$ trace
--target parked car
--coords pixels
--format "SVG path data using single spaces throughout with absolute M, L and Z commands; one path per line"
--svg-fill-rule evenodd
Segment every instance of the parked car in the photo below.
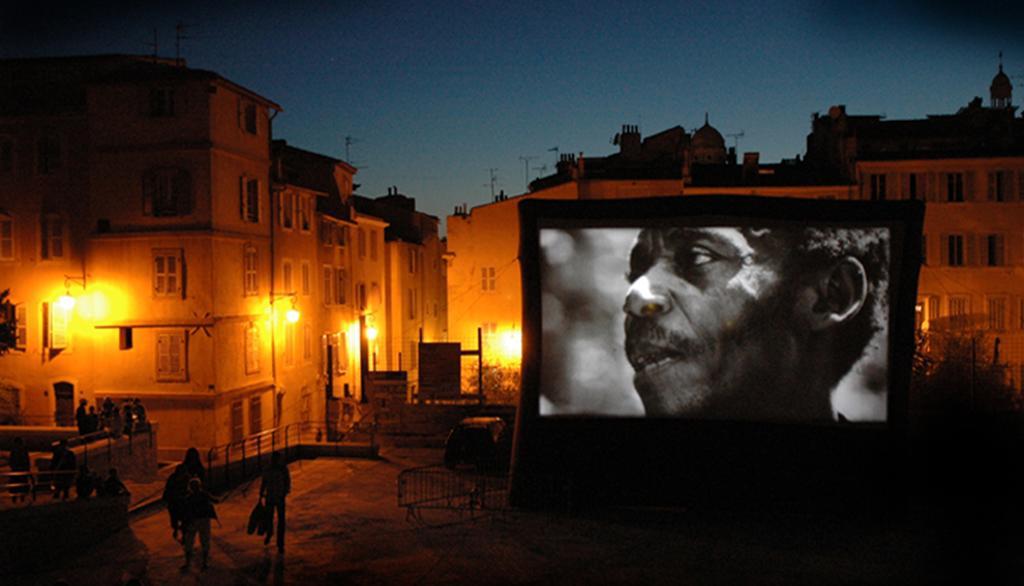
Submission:
M 507 471 L 511 452 L 511 431 L 505 421 L 499 417 L 468 417 L 456 424 L 449 433 L 445 444 L 444 465 L 449 468 L 464 466 L 474 468 L 480 471 Z

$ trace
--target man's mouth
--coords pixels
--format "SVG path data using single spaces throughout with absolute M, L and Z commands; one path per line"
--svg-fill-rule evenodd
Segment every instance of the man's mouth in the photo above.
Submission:
M 640 352 L 635 351 L 628 354 L 628 360 L 637 372 L 650 369 L 655 369 L 687 358 L 687 356 L 677 352 L 658 349 L 651 349 L 650 351 Z

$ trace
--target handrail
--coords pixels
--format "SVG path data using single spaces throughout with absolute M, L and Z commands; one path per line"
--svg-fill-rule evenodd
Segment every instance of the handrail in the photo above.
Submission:
M 107 460 L 111 462 L 113 451 L 113 443 L 122 437 L 128 437 L 128 453 L 132 455 L 135 436 L 143 432 L 147 435 L 149 446 L 153 446 L 153 421 L 141 422 L 142 427 L 135 428 L 132 433 L 114 435 L 110 429 L 103 429 L 87 434 L 72 436 L 66 439 L 69 448 L 82 446 L 83 464 L 88 465 L 89 453 L 89 444 L 98 440 L 106 439 Z M 60 444 L 61 440 L 51 442 L 51 448 L 55 448 Z
M 43 489 L 50 490 L 53 486 L 53 481 L 56 477 L 65 476 L 70 477 L 69 486 L 77 474 L 76 470 L 33 471 L 0 472 L 0 487 L 10 495 L 15 496 L 23 494 L 30 495 L 34 503 L 37 493 Z M 25 479 L 22 481 L 12 482 L 11 479 Z M 23 487 L 25 492 L 19 491 Z

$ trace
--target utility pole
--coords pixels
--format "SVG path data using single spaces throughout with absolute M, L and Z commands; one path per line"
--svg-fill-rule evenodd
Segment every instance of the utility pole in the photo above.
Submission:
M 524 191 L 529 191 L 529 165 L 530 161 L 539 158 L 535 156 L 520 156 L 518 160 L 523 161 L 524 165 L 524 172 L 525 186 Z

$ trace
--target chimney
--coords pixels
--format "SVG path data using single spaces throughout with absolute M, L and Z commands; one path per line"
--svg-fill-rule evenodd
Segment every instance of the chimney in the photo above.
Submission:
M 829 117 L 835 120 L 846 115 L 845 105 L 835 105 L 830 107 L 829 112 Z
M 759 166 L 759 152 L 745 152 L 743 155 L 742 175 L 744 183 L 755 183 L 758 176 Z
M 641 141 L 638 126 L 634 125 L 623 125 L 622 130 L 618 138 L 620 149 L 620 153 L 625 157 L 634 157 L 640 154 Z

